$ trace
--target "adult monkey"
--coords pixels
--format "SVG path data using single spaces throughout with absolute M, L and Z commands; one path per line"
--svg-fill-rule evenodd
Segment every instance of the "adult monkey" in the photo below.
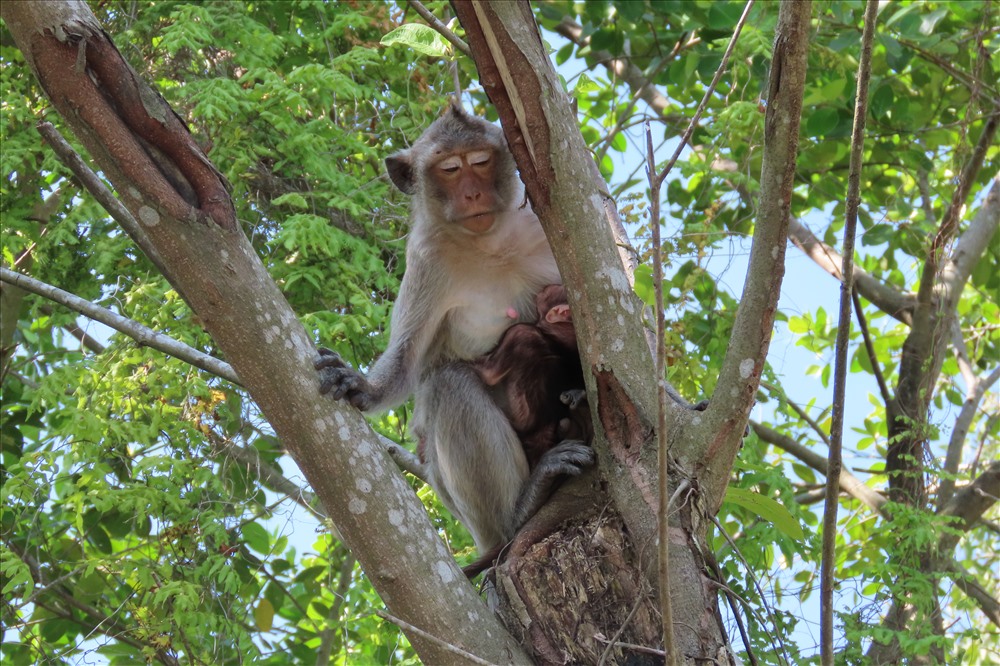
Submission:
M 578 474 L 595 460 L 592 448 L 578 441 L 564 441 L 547 451 L 530 470 L 520 441 L 470 361 L 490 351 L 511 324 L 536 320 L 535 295 L 544 286 L 562 281 L 537 217 L 527 204 L 523 187 L 500 128 L 464 112 L 454 104 L 409 148 L 385 159 L 390 180 L 403 192 L 412 196 L 411 228 L 406 251 L 406 269 L 392 316 L 389 346 L 365 377 L 346 365 L 335 353 L 323 349 L 315 365 L 321 376 L 321 391 L 369 413 L 397 406 L 416 390 L 413 430 L 423 445 L 427 476 L 444 504 L 469 528 L 481 554 L 508 540 L 545 500 L 558 476 Z

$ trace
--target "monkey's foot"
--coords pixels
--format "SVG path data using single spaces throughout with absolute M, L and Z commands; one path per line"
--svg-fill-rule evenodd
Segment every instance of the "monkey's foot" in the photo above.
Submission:
M 562 475 L 577 476 L 585 469 L 593 465 L 596 459 L 596 455 L 593 449 L 583 441 L 575 440 L 564 440 L 545 453 L 538 463 L 534 474 L 550 478 Z

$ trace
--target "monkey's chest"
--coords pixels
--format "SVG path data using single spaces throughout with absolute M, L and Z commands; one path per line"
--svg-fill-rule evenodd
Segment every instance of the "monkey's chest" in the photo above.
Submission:
M 446 325 L 447 331 L 444 353 L 451 358 L 473 359 L 490 351 L 509 327 L 520 321 L 533 321 L 537 315 L 534 310 L 534 294 L 537 286 L 525 284 L 516 285 L 495 283 L 491 285 L 481 284 L 479 289 L 462 290 L 465 292 L 448 314 Z

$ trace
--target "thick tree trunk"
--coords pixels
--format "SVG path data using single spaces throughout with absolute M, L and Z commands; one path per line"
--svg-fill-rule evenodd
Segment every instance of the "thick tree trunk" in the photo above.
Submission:
M 526 662 L 519 646 L 481 602 L 438 537 L 421 504 L 360 414 L 318 394 L 314 346 L 238 225 L 226 184 L 168 105 L 127 65 L 84 1 L 59 2 L 5 2 L 0 5 L 1 16 L 50 100 L 112 183 L 134 220 L 128 232 L 146 252 L 151 252 L 209 332 L 314 489 L 391 613 L 406 622 L 409 640 L 427 663 L 475 663 L 471 655 L 497 664 Z
M 618 216 L 576 126 L 572 107 L 543 48 L 527 2 L 454 2 L 452 6 L 465 31 L 486 92 L 496 106 L 531 201 L 547 233 L 569 291 L 576 322 L 594 420 L 599 470 L 590 488 L 593 509 L 532 546 L 532 535 L 514 543 L 509 559 L 495 574 L 500 611 L 509 629 L 523 640 L 540 663 L 662 663 L 662 637 L 656 588 L 657 474 L 654 420 L 657 383 L 643 333 L 641 313 L 618 255 L 613 250 L 612 220 Z M 731 343 L 717 391 L 728 397 L 698 415 L 675 407 L 668 411 L 668 440 L 675 459 L 668 487 L 677 497 L 670 520 L 670 595 L 679 664 L 735 664 L 718 608 L 719 583 L 707 540 L 708 527 L 721 502 L 766 355 L 779 290 L 795 160 L 808 37 L 809 3 L 782 4 L 768 105 L 762 200 L 768 202 L 757 226 L 749 280 L 735 328 L 742 334 Z M 579 480 L 565 493 L 584 502 L 586 480 Z

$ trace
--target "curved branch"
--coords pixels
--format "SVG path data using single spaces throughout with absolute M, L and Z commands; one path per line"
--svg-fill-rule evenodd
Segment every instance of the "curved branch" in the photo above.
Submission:
M 954 491 L 955 481 L 953 477 L 957 475 L 963 447 L 970 428 L 983 398 L 990 387 L 1000 379 L 1000 368 L 996 368 L 985 378 L 974 377 L 969 386 L 965 400 L 953 427 L 947 450 L 944 468 L 945 475 L 939 490 L 937 505 L 940 511 L 949 501 Z
M 900 292 L 890 287 L 855 265 L 853 271 L 855 285 L 860 295 L 884 312 L 903 323 L 912 324 L 912 311 L 916 304 L 915 295 Z M 820 240 L 795 218 L 789 218 L 789 240 L 821 268 L 837 279 L 842 281 L 841 269 L 842 259 L 840 253 Z
M 1000 461 L 994 461 L 987 468 L 976 480 L 955 494 L 947 504 L 939 511 L 939 515 L 958 518 L 960 522 L 956 527 L 962 531 L 967 531 L 981 518 L 984 513 L 1000 500 Z M 949 532 L 940 539 L 938 548 L 940 552 L 945 552 L 951 548 L 957 543 L 959 536 Z
M 762 424 L 750 420 L 750 425 L 755 433 L 760 439 L 785 451 L 825 476 L 829 467 L 826 458 L 793 440 L 792 438 Z M 868 486 L 860 479 L 848 471 L 842 470 L 840 476 L 840 488 L 845 492 L 878 513 L 884 515 L 884 507 L 887 501 L 883 496 Z

